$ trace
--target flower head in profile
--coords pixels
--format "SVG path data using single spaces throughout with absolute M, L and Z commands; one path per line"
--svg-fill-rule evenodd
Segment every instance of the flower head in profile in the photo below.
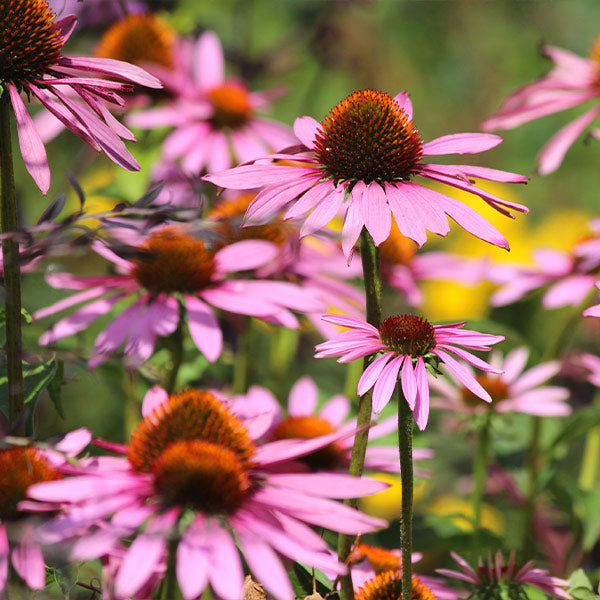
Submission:
M 76 22 L 75 16 L 67 16 L 57 21 L 46 0 L 1 0 L 0 5 L 0 29 L 3 33 L 0 43 L 0 86 L 9 96 L 15 116 L 20 149 L 27 169 L 44 195 L 50 187 L 50 172 L 43 142 L 21 97 L 21 92 L 36 99 L 65 126 L 94 148 L 105 153 L 113 162 L 128 170 L 139 170 L 139 165 L 120 139 L 135 140 L 131 132 L 112 116 L 105 104 L 121 105 L 125 102 L 118 93 L 132 91 L 132 83 L 158 89 L 162 86 L 157 79 L 139 67 L 115 60 L 90 57 L 67 57 L 62 54 L 63 46 L 72 32 Z M 85 72 L 96 72 L 113 78 L 89 77 Z
M 456 571 L 448 569 L 437 569 L 437 573 L 469 583 L 469 597 L 478 600 L 499 600 L 506 596 L 501 591 L 506 590 L 511 600 L 527 600 L 528 596 L 523 585 L 527 584 L 537 587 L 550 596 L 570 600 L 571 596 L 565 590 L 569 585 L 568 581 L 549 575 L 546 569 L 534 568 L 534 560 L 520 566 L 515 563 L 515 550 L 510 552 L 509 561 L 505 565 L 502 554 L 498 551 L 493 558 L 489 555 L 485 565 L 480 557 L 477 569 L 472 568 L 462 557 L 451 551 L 452 558 L 459 564 L 461 571 Z
M 322 318 L 333 324 L 349 328 L 333 339 L 316 346 L 315 358 L 322 358 L 339 356 L 338 362 L 348 362 L 371 355 L 377 355 L 363 373 L 358 383 L 357 392 L 361 396 L 373 387 L 373 412 L 378 415 L 389 401 L 400 377 L 402 392 L 412 411 L 419 429 L 423 430 L 426 426 L 429 413 L 429 385 L 427 375 L 427 365 L 437 368 L 440 363 L 446 366 L 448 373 L 479 398 L 491 403 L 492 398 L 466 367 L 454 358 L 451 353 L 479 369 L 492 373 L 502 372 L 463 348 L 484 351 L 489 350 L 490 346 L 504 340 L 504 336 L 496 336 L 463 329 L 465 322 L 442 325 L 432 325 L 424 318 L 413 315 L 396 315 L 384 319 L 379 328 L 357 319 L 340 315 L 326 315 Z
M 63 478 L 58 466 L 65 462 L 66 456 L 75 456 L 89 443 L 91 436 L 87 430 L 81 429 L 67 435 L 52 448 L 41 449 L 30 446 L 12 445 L 4 444 L 0 451 L 0 537 L 0 595 L 2 596 L 8 580 L 9 563 L 30 589 L 38 590 L 44 588 L 46 584 L 44 560 L 41 546 L 35 532 L 40 523 L 40 517 L 34 522 L 28 517 L 32 517 L 30 509 L 53 516 L 58 507 L 53 504 L 27 501 L 27 490 L 30 485 L 37 483 L 57 480 Z
M 287 410 L 283 412 L 276 399 L 267 389 L 253 385 L 240 403 L 252 408 L 253 412 L 269 411 L 273 412 L 273 423 L 264 436 L 270 440 L 293 439 L 311 439 L 327 434 L 356 430 L 356 418 L 349 418 L 351 405 L 348 398 L 340 394 L 332 396 L 318 409 L 318 387 L 310 377 L 302 377 L 292 386 L 287 403 Z M 300 462 L 313 471 L 332 470 L 347 472 L 352 454 L 353 438 L 347 437 L 301 458 Z M 364 467 L 371 470 L 397 472 L 399 468 L 397 446 L 371 445 L 367 447 Z M 383 437 L 397 430 L 397 417 L 393 416 L 371 427 L 369 433 L 369 441 Z M 414 448 L 413 455 L 414 460 L 433 458 L 433 450 L 423 448 Z M 426 476 L 430 474 L 426 471 L 415 469 L 417 476 Z
M 246 212 L 247 222 L 266 220 L 286 206 L 285 218 L 300 217 L 310 212 L 301 229 L 301 235 L 307 235 L 324 227 L 340 212 L 344 213 L 342 240 L 345 255 L 349 257 L 363 227 L 367 229 L 377 246 L 389 237 L 393 215 L 402 234 L 423 245 L 427 238 L 426 230 L 445 236 L 449 231 L 448 216 L 474 235 L 494 245 L 508 248 L 508 243 L 499 231 L 470 207 L 444 194 L 418 184 L 412 179 L 422 177 L 474 194 L 502 213 L 512 216 L 508 209 L 529 212 L 526 207 L 502 199 L 485 191 L 472 182 L 473 178 L 524 184 L 527 177 L 487 168 L 464 165 L 441 165 L 422 162 L 423 157 L 447 154 L 478 153 L 494 147 L 502 141 L 500 137 L 487 134 L 467 133 L 442 136 L 424 144 L 412 120 L 412 104 L 405 91 L 393 98 L 387 94 L 367 89 L 353 93 L 334 107 L 321 123 L 307 116 L 295 120 L 294 130 L 302 145 L 287 153 L 283 152 L 254 163 L 219 173 L 211 173 L 206 179 L 225 188 L 244 189 L 264 187 Z M 276 161 L 294 161 L 291 167 Z
M 530 121 L 593 101 L 593 106 L 558 131 L 543 148 L 537 158 L 539 173 L 544 175 L 554 172 L 561 164 L 566 153 L 576 140 L 593 122 L 600 113 L 600 37 L 599 35 L 588 57 L 582 57 L 562 48 L 547 46 L 543 47 L 541 52 L 555 64 L 550 72 L 543 77 L 519 88 L 505 99 L 496 113 L 487 118 L 482 124 L 482 128 L 487 131 L 511 129 Z M 591 134 L 595 139 L 600 139 L 600 129 L 592 129 Z
M 127 446 L 108 445 L 123 456 L 89 459 L 74 476 L 30 487 L 29 493 L 35 500 L 62 501 L 64 514 L 42 528 L 40 535 L 50 542 L 78 536 L 73 557 L 82 559 L 110 554 L 115 547 L 120 555 L 113 582 L 116 597 L 136 595 L 150 580 L 156 581 L 167 559 L 168 548 L 176 543 L 176 576 L 184 599 L 196 599 L 209 584 L 217 598 L 239 600 L 244 580 L 241 553 L 251 572 L 275 598 L 289 600 L 295 597 L 281 557 L 341 573 L 346 570 L 332 554 L 323 538 L 309 526 L 321 527 L 356 535 L 386 524 L 332 499 L 361 496 L 381 490 L 382 483 L 338 473 L 299 473 L 291 460 L 343 438 L 343 432 L 308 440 L 284 440 L 260 444 L 255 440 L 265 430 L 260 417 L 246 419 L 236 412 L 236 402 L 223 402 L 210 392 L 190 390 L 168 397 L 165 391 L 154 387 L 146 396 L 142 408 L 143 419 L 133 433 Z M 123 536 L 133 541 L 124 552 L 120 541 Z
M 133 298 L 134 302 L 112 321 L 96 340 L 89 362 L 92 367 L 103 362 L 124 343 L 130 366 L 136 366 L 151 357 L 157 337 L 169 336 L 178 328 L 181 314 L 185 316 L 190 334 L 198 349 L 213 363 L 220 355 L 223 343 L 222 329 L 211 306 L 232 313 L 253 316 L 289 328 L 298 328 L 298 321 L 292 310 L 318 311 L 323 305 L 313 294 L 290 282 L 257 279 L 231 278 L 232 273 L 254 269 L 268 262 L 274 255 L 272 244 L 259 240 L 244 240 L 216 250 L 193 230 L 182 224 L 167 224 L 143 233 L 130 230 L 121 232 L 133 251 L 133 257 L 128 260 L 119 256 L 102 242 L 95 242 L 91 248 L 114 265 L 117 274 L 94 276 L 77 276 L 66 273 L 52 273 L 47 276 L 48 283 L 54 287 L 81 291 L 35 313 L 34 318 L 39 319 L 79 304 L 85 304 L 58 322 L 40 338 L 40 344 L 45 345 L 84 329 L 96 319 L 107 313 L 123 298 Z
M 161 79 L 170 98 L 164 106 L 131 114 L 126 121 L 129 125 L 146 129 L 171 126 L 173 130 L 166 138 L 163 145 L 163 160 L 168 162 L 181 161 L 182 168 L 188 175 L 198 175 L 204 171 L 216 171 L 228 168 L 237 163 L 261 157 L 268 153 L 297 143 L 297 139 L 288 127 L 261 116 L 256 112 L 268 107 L 272 92 L 250 92 L 242 80 L 225 78 L 225 64 L 222 47 L 216 33 L 207 30 L 195 41 L 187 39 L 178 40 L 174 50 L 173 69 L 155 67 L 151 70 Z
M 564 416 L 571 413 L 571 406 L 564 401 L 569 397 L 569 392 L 565 387 L 542 385 L 561 370 L 560 361 L 553 361 L 541 363 L 530 369 L 525 369 L 530 351 L 525 347 L 520 347 L 511 351 L 503 358 L 498 351 L 491 352 L 489 363 L 499 370 L 500 374 L 485 373 L 476 377 L 480 385 L 488 392 L 492 399 L 492 404 L 484 404 L 480 398 L 464 387 L 455 387 L 443 378 L 431 378 L 430 385 L 435 394 L 432 400 L 432 407 L 471 414 L 481 414 L 488 409 L 500 413 L 518 412 L 541 416 Z

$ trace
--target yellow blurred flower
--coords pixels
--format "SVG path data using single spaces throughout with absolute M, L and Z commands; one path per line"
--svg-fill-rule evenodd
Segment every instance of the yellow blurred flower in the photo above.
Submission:
M 371 478 L 390 484 L 390 487 L 379 493 L 364 497 L 359 499 L 359 508 L 363 511 L 370 515 L 387 520 L 395 519 L 401 517 L 401 498 L 402 488 L 400 476 L 387 473 L 370 474 Z M 423 497 L 427 486 L 426 481 L 417 481 L 414 485 L 414 504 L 418 504 Z
M 427 511 L 436 515 L 451 517 L 451 522 L 462 531 L 467 533 L 473 531 L 473 524 L 474 512 L 472 503 L 468 500 L 457 496 L 449 495 L 441 495 L 429 502 L 427 506 Z M 489 505 L 484 503 L 481 510 L 481 526 L 486 529 L 494 533 L 499 535 L 503 532 L 504 524 L 501 512 L 495 508 Z

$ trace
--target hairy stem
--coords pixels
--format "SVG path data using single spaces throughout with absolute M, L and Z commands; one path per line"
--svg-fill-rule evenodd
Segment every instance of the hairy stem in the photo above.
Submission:
M 473 513 L 473 524 L 474 534 L 473 538 L 474 556 L 475 563 L 480 554 L 481 534 L 481 518 L 484 487 L 488 462 L 491 438 L 490 433 L 490 414 L 486 413 L 484 420 L 478 430 L 477 437 L 477 444 L 474 459 L 473 471 L 474 475 L 474 485 L 472 497 Z
M 4 275 L 6 339 L 6 352 L 9 404 L 9 421 L 14 433 L 14 428 L 22 429 L 24 406 L 24 398 L 22 364 L 21 299 L 21 281 L 18 243 L 13 239 L 3 239 L 2 244 Z M 0 97 L 0 170 L 1 192 L 1 232 L 5 233 L 17 230 L 18 226 L 16 198 L 12 157 L 10 115 L 11 111 L 10 96 L 6 90 Z
M 381 320 L 381 278 L 379 252 L 367 231 L 363 228 L 360 238 L 360 246 L 366 297 L 367 322 L 378 328 Z M 359 398 L 357 418 L 357 428 L 365 427 L 356 433 L 354 442 L 349 470 L 349 474 L 355 476 L 362 475 L 368 440 L 368 425 L 371 420 L 372 412 L 372 390 Z M 340 534 L 338 538 L 338 557 L 341 562 L 346 562 L 351 551 L 353 538 L 345 534 Z M 340 592 L 341 600 L 353 600 L 354 594 L 351 573 L 340 577 Z M 365 357 L 363 364 L 363 370 L 370 364 L 372 357 Z M 351 506 L 356 507 L 358 503 L 353 499 L 346 502 Z

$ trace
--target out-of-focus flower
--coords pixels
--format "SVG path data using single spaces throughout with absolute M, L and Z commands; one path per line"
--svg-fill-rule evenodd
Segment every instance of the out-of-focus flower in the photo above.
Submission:
M 112 0 L 48 0 L 51 9 L 59 16 L 75 14 L 83 27 L 98 27 L 122 18 L 125 14 L 142 13 L 148 10 L 147 5 L 148 3 L 143 0 L 120 0 L 116 2 Z M 165 0 L 152 0 L 152 4 L 157 11 L 160 5 Z
M 511 351 L 504 357 L 497 351 L 491 352 L 489 362 L 500 374 L 495 375 L 485 374 L 477 376 L 476 379 L 492 398 L 492 404 L 484 404 L 481 399 L 464 387 L 459 388 L 452 385 L 443 378 L 430 378 L 430 387 L 434 393 L 431 402 L 431 406 L 444 410 L 469 414 L 482 414 L 488 410 L 500 413 L 518 412 L 541 416 L 564 416 L 570 414 L 572 409 L 565 401 L 569 396 L 569 391 L 564 387 L 541 385 L 560 372 L 561 366 L 559 361 L 541 363 L 530 369 L 525 370 L 530 351 L 524 346 Z
M 289 282 L 228 278 L 232 273 L 256 268 L 268 262 L 274 255 L 273 246 L 260 240 L 245 240 L 214 251 L 188 228 L 180 224 L 157 227 L 144 235 L 130 229 L 123 231 L 133 249 L 133 258 L 128 260 L 117 255 L 102 241 L 93 242 L 92 249 L 114 264 L 117 274 L 98 276 L 76 276 L 66 273 L 52 273 L 47 276 L 48 283 L 54 287 L 81 291 L 33 314 L 36 320 L 82 303 L 86 304 L 58 322 L 40 338 L 39 344 L 46 345 L 82 330 L 124 298 L 135 298 L 135 302 L 114 319 L 97 338 L 89 360 L 90 366 L 97 366 L 125 342 L 125 353 L 133 367 L 151 357 L 157 336 L 169 336 L 179 325 L 181 315 L 186 314 L 189 332 L 198 349 L 213 363 L 220 355 L 222 348 L 222 330 L 210 305 L 229 312 L 257 317 L 290 328 L 298 328 L 298 320 L 290 310 L 314 311 L 321 310 L 322 304 L 311 292 Z
M 341 244 L 348 259 L 364 225 L 378 246 L 389 237 L 393 215 L 402 234 L 423 245 L 427 238 L 427 230 L 444 236 L 449 232 L 448 215 L 469 232 L 489 243 L 508 248 L 508 243 L 502 234 L 478 213 L 453 198 L 410 181 L 417 176 L 442 183 L 478 196 L 501 213 L 512 216 L 508 209 L 529 212 L 525 206 L 504 200 L 472 184 L 472 178 L 523 184 L 528 178 L 517 174 L 476 166 L 430 164 L 421 162 L 422 157 L 455 153 L 477 153 L 490 149 L 502 141 L 500 137 L 474 133 L 447 135 L 424 144 L 412 120 L 412 104 L 405 91 L 393 98 L 386 93 L 364 90 L 352 94 L 333 108 L 329 115 L 320 123 L 307 116 L 295 120 L 294 131 L 303 144 L 289 152 L 270 156 L 270 162 L 262 161 L 206 176 L 207 180 L 225 188 L 244 189 L 264 187 L 246 212 L 247 222 L 265 222 L 287 205 L 286 218 L 300 217 L 311 211 L 300 231 L 302 237 L 323 228 L 340 212 L 345 212 Z M 280 165 L 277 160 L 295 161 L 294 166 Z
M 596 305 L 591 306 L 583 311 L 583 316 L 600 317 L 600 304 L 596 304 Z M 600 289 L 600 281 L 596 281 L 595 284 L 594 284 L 596 288 Z
M 389 473 L 376 473 L 369 476 L 374 479 L 386 483 L 389 487 L 381 492 L 365 497 L 359 499 L 359 508 L 368 514 L 390 521 L 401 517 L 401 501 L 402 487 L 400 475 Z M 417 507 L 426 494 L 427 488 L 427 481 L 423 479 L 414 481 L 413 494 L 413 503 Z
M 448 517 L 453 525 L 462 531 L 471 534 L 474 530 L 473 523 L 475 514 L 474 513 L 473 503 L 468 499 L 458 496 L 450 494 L 442 494 L 435 497 L 427 503 L 425 510 L 426 514 Z M 493 506 L 483 502 L 481 509 L 481 519 L 480 526 L 498 535 L 504 534 L 504 520 L 501 512 Z
M 482 128 L 487 131 L 511 129 L 529 121 L 574 107 L 592 100 L 596 101 L 594 105 L 555 134 L 538 155 L 538 173 L 543 174 L 551 173 L 559 167 L 566 153 L 575 141 L 600 113 L 600 93 L 598 84 L 600 75 L 600 37 L 599 35 L 588 58 L 581 57 L 559 47 L 543 46 L 542 53 L 554 62 L 554 67 L 547 75 L 516 90 L 505 99 L 497 112 L 482 122 Z M 600 130 L 592 129 L 592 137 L 600 138 Z
M 69 433 L 53 447 L 42 449 L 31 446 L 9 445 L 3 443 L 0 452 L 0 538 L 0 595 L 2 595 L 7 583 L 10 563 L 29 588 L 36 590 L 44 588 L 46 584 L 45 569 L 42 548 L 36 535 L 36 527 L 40 525 L 39 518 L 35 522 L 27 518 L 31 508 L 42 513 L 47 512 L 51 517 L 59 507 L 55 504 L 28 501 L 26 492 L 29 486 L 35 483 L 60 479 L 63 475 L 58 469 L 59 465 L 65 462 L 67 456 L 75 456 L 91 441 L 91 435 L 87 430 L 83 429 Z
M 429 386 L 426 363 L 436 368 L 440 363 L 444 364 L 450 375 L 478 397 L 489 403 L 493 400 L 468 369 L 449 354 L 453 354 L 485 372 L 497 373 L 501 371 L 464 349 L 489 350 L 490 346 L 504 340 L 504 336 L 496 336 L 463 329 L 465 322 L 432 326 L 426 319 L 413 315 L 392 316 L 383 320 L 379 329 L 363 321 L 340 315 L 324 315 L 323 320 L 349 329 L 333 339 L 316 346 L 315 358 L 322 358 L 340 356 L 337 362 L 349 362 L 373 354 L 381 353 L 364 371 L 358 383 L 357 393 L 361 396 L 373 387 L 373 412 L 378 415 L 391 398 L 400 377 L 403 395 L 412 411 L 419 429 L 423 430 L 427 423 L 429 412 Z
M 255 406 L 257 410 L 272 411 L 274 416 L 273 424 L 266 435 L 270 440 L 289 439 L 309 439 L 339 431 L 351 431 L 356 429 L 356 418 L 348 419 L 350 408 L 350 401 L 344 395 L 336 395 L 329 399 L 317 413 L 318 390 L 314 381 L 309 377 L 303 377 L 296 382 L 290 392 L 287 404 L 287 415 L 283 414 L 275 397 L 267 390 L 258 386 L 253 386 L 246 396 L 246 401 Z M 347 472 L 352 452 L 353 438 L 346 438 L 299 459 L 312 470 L 342 470 Z M 366 469 L 396 472 L 400 469 L 397 444 L 390 446 L 368 446 L 364 465 Z M 383 437 L 397 430 L 397 417 L 393 416 L 370 428 L 369 441 Z M 434 453 L 429 449 L 415 448 L 413 452 L 413 460 L 432 458 Z M 415 474 L 426 477 L 427 472 L 417 469 Z
M 128 170 L 139 170 L 139 165 L 120 139 L 135 140 L 133 134 L 113 117 L 106 107 L 105 102 L 119 106 L 125 102 L 117 93 L 131 91 L 133 83 L 152 88 L 160 88 L 161 84 L 156 78 L 139 67 L 120 61 L 90 57 L 67 57 L 62 54 L 63 46 L 75 27 L 76 17 L 69 16 L 57 21 L 46 0 L 4 0 L 0 5 L 0 29 L 3 33 L 0 49 L 0 84 L 9 95 L 16 119 L 19 144 L 26 168 L 44 195 L 50 187 L 50 171 L 44 144 L 21 97 L 21 92 L 34 97 L 65 126 L 94 148 L 105 153 L 113 162 Z M 110 76 L 131 83 L 122 83 L 109 78 L 88 77 L 80 73 L 90 71 Z M 73 96 L 66 94 L 67 90 L 73 91 Z
M 153 129 L 157 127 L 173 127 L 174 131 L 168 135 L 163 144 L 163 160 L 172 162 L 180 160 L 183 170 L 189 175 L 199 175 L 203 170 L 216 171 L 228 168 L 235 164 L 261 157 L 268 153 L 298 143 L 289 127 L 257 115 L 257 111 L 268 107 L 269 101 L 273 94 L 269 92 L 249 92 L 242 81 L 235 79 L 226 79 L 223 51 L 218 38 L 214 32 L 208 31 L 201 35 L 195 43 L 191 40 L 179 40 L 174 51 L 174 70 L 155 67 L 152 71 L 160 78 L 172 99 L 164 106 L 131 114 L 126 118 L 129 125 L 146 129 Z
M 50 542 L 78 536 L 72 555 L 81 559 L 109 554 L 116 545 L 122 557 L 113 581 L 116 597 L 133 596 L 161 571 L 157 568 L 166 562 L 169 545 L 176 543 L 176 575 L 184 600 L 196 599 L 209 584 L 216 596 L 229 600 L 239 600 L 244 579 L 240 553 L 256 578 L 278 599 L 292 600 L 294 593 L 280 556 L 341 574 L 346 570 L 331 553 L 325 541 L 308 524 L 354 535 L 375 529 L 386 524 L 331 499 L 350 498 L 379 491 L 382 483 L 338 473 L 298 473 L 292 460 L 338 440 L 348 434 L 338 433 L 309 440 L 284 440 L 257 445 L 255 438 L 264 430 L 256 420 L 237 416 L 235 402 L 223 402 L 207 391 L 190 390 L 170 397 L 158 387 L 146 395 L 142 408 L 144 418 L 130 438 L 128 446 L 109 445 L 114 451 L 127 456 L 90 459 L 78 467 L 69 467 L 74 476 L 30 487 L 29 493 L 34 499 L 63 502 L 63 514 L 43 527 L 39 534 Z M 123 555 L 120 540 L 124 535 L 133 540 Z
M 502 554 L 498 551 L 493 558 L 489 555 L 486 566 L 480 557 L 477 570 L 473 569 L 462 557 L 451 551 L 451 556 L 459 565 L 462 571 L 456 571 L 448 569 L 436 569 L 440 574 L 472 584 L 470 588 L 469 597 L 479 599 L 487 598 L 495 600 L 500 600 L 502 588 L 507 587 L 510 598 L 517 598 L 528 597 L 521 588 L 525 584 L 530 584 L 555 597 L 570 600 L 571 596 L 565 590 L 569 585 L 568 581 L 549 575 L 547 570 L 534 567 L 534 561 L 530 561 L 521 567 L 515 563 L 515 550 L 510 553 L 508 563 L 504 564 Z

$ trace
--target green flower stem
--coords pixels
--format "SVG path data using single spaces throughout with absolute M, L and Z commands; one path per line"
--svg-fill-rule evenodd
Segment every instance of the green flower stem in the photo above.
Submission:
M 290 376 L 298 356 L 298 352 L 300 337 L 299 329 L 290 329 L 283 327 L 277 327 L 275 334 L 270 336 L 270 371 L 273 382 L 271 389 L 275 393 L 276 397 L 284 397 L 285 393 L 289 390 Z
M 159 600 L 175 600 L 181 597 L 178 592 L 178 587 L 176 575 L 176 565 L 177 539 L 170 539 L 168 546 L 167 570 L 160 587 L 160 591 Z
M 488 410 L 478 430 L 477 437 L 477 444 L 474 459 L 473 474 L 474 472 L 474 485 L 472 497 L 473 513 L 473 527 L 474 531 L 473 542 L 475 563 L 481 552 L 481 519 L 483 495 L 490 450 L 491 438 L 491 416 Z
M 381 320 L 381 288 L 382 290 L 379 252 L 368 232 L 363 228 L 360 238 L 361 255 L 366 297 L 367 322 L 378 328 Z M 368 440 L 368 426 L 372 417 L 372 390 L 359 398 L 357 418 L 357 427 L 363 429 L 356 432 L 349 469 L 349 474 L 355 476 L 362 475 Z M 352 549 L 353 537 L 341 533 L 338 538 L 338 557 L 341 562 L 346 562 Z M 351 573 L 340 577 L 340 594 L 341 600 L 353 600 L 354 594 Z M 373 359 L 371 355 L 363 360 L 363 371 Z M 353 507 L 357 506 L 356 498 L 345 502 Z
M 171 357 L 171 367 L 165 379 L 165 389 L 170 396 L 175 391 L 177 376 L 183 360 L 183 329 L 182 331 L 184 316 L 184 310 L 182 305 L 180 303 L 179 312 L 179 323 L 176 329 L 167 339 L 167 345 L 169 349 Z
M 23 428 L 17 425 L 22 418 L 24 410 L 24 398 L 22 364 L 21 301 L 21 289 L 19 251 L 18 243 L 12 239 L 5 239 L 2 243 L 5 297 L 6 353 L 9 400 L 9 420 L 11 427 Z M 11 107 L 9 94 L 5 89 L 0 97 L 0 136 L 1 232 L 5 233 L 17 230 L 18 224 L 11 141 L 11 127 L 10 123 Z
M 402 559 L 402 593 L 401 600 L 411 600 L 412 596 L 412 530 L 413 508 L 413 465 L 412 448 L 414 421 L 412 412 L 402 392 L 402 389 L 398 382 L 398 432 L 401 478 L 401 510 L 400 543 Z
M 578 482 L 579 486 L 582 490 L 592 490 L 600 484 L 600 426 L 597 426 L 588 432 L 581 461 L 581 465 Z M 597 392 L 594 397 L 594 404 L 600 407 L 600 392 Z
M 244 330 L 238 335 L 238 345 L 234 359 L 233 370 L 233 392 L 237 394 L 241 394 L 245 393 L 248 387 L 250 376 L 250 358 L 252 350 L 252 343 L 253 327 L 252 318 L 248 316 L 244 320 Z

